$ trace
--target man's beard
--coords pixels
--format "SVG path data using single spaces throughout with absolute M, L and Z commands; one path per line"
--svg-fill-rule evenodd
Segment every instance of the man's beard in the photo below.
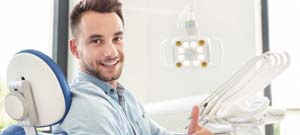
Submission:
M 84 68 L 88 73 L 89 74 L 105 82 L 113 81 L 119 79 L 120 76 L 122 71 L 122 67 L 121 66 L 120 70 L 116 71 L 119 72 L 115 75 L 111 77 L 109 77 L 103 76 L 105 75 L 100 72 L 102 71 L 96 70 L 98 69 L 94 67 L 85 63 L 86 62 L 82 61 Z

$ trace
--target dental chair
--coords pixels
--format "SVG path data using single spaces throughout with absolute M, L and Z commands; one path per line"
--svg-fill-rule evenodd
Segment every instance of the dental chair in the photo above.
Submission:
M 7 84 L 9 88 L 9 93 L 4 100 L 4 106 L 7 113 L 11 118 L 17 121 L 17 125 L 12 125 L 5 129 L 1 134 L 4 135 L 30 135 L 45 134 L 41 132 L 37 132 L 36 128 L 49 127 L 61 123 L 68 112 L 71 105 L 71 93 L 66 79 L 63 73 L 57 64 L 48 56 L 36 50 L 24 50 L 17 53 L 9 63 L 7 73 Z M 67 134 L 63 132 L 59 132 L 55 133 L 51 132 L 51 134 Z

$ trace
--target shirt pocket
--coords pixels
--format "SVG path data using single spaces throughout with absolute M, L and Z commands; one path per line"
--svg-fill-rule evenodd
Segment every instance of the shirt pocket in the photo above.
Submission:
M 143 115 L 144 116 L 139 116 L 135 121 L 136 127 L 139 129 L 137 129 L 139 133 L 138 135 L 150 135 L 151 133 L 149 123 L 145 116 Z

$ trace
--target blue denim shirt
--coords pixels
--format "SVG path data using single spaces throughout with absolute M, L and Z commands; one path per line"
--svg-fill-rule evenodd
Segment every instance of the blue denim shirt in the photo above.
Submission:
M 72 104 L 68 113 L 66 117 L 59 127 L 70 135 L 173 135 L 174 133 L 167 131 L 158 125 L 152 120 L 148 117 L 140 103 L 138 103 L 131 93 L 121 85 L 119 83 L 116 89 L 112 88 L 109 84 L 102 81 L 88 74 L 80 72 L 74 80 L 70 87 L 73 95 Z

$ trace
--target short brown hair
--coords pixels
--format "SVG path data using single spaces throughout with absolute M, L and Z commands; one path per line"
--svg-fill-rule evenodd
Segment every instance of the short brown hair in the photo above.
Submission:
M 122 4 L 118 1 L 120 0 L 81 0 L 73 9 L 70 16 L 70 24 L 72 33 L 75 38 L 76 38 L 77 30 L 77 26 L 83 14 L 88 11 L 94 11 L 100 13 L 110 13 L 114 12 L 119 16 L 122 21 L 122 22 L 124 26 L 124 21 L 121 8 L 122 6 Z

